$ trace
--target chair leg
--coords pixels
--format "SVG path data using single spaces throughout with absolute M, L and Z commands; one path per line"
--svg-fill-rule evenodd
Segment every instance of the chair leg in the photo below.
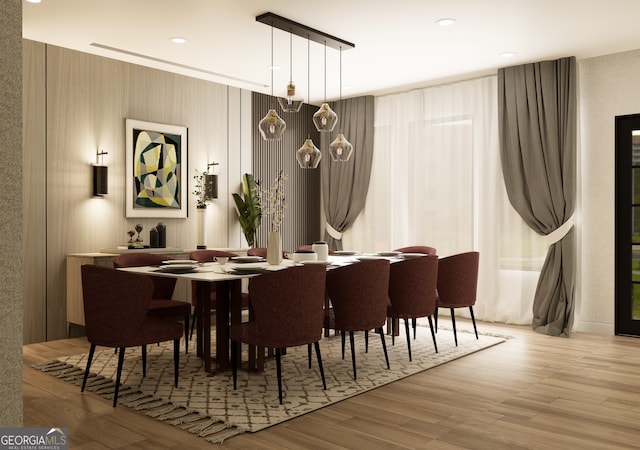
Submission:
M 113 407 L 116 407 L 117 403 L 117 399 L 120 385 L 122 368 L 124 359 L 125 348 L 121 346 L 118 359 L 117 373 L 115 387 L 113 403 Z M 143 366 L 144 368 L 144 361 Z
M 277 376 L 279 395 L 279 403 L 282 404 L 282 390 L 281 369 L 281 349 L 277 348 L 276 349 L 276 360 Z
M 184 328 L 185 342 L 185 354 L 188 354 L 189 331 L 189 315 L 185 315 L 184 320 L 184 324 L 185 330 Z
M 311 364 L 312 352 L 312 348 L 311 344 L 309 344 L 307 345 L 308 355 L 308 368 L 311 369 L 312 363 Z
M 396 318 L 392 318 L 391 322 L 391 326 L 392 346 L 395 345 L 396 324 L 397 321 Z
M 142 351 L 142 360 L 143 374 L 143 378 L 146 377 L 146 366 L 147 346 L 143 344 L 141 349 Z
M 356 366 L 355 346 L 354 339 L 354 332 L 350 330 L 349 334 L 352 360 L 354 379 L 355 380 L 357 379 Z
M 368 353 L 368 330 L 366 330 L 364 331 L 365 337 L 365 353 Z
M 435 329 L 435 333 L 437 333 L 438 327 L 438 308 L 436 305 L 434 313 Z
M 190 330 L 189 340 L 193 339 L 192 338 L 193 332 L 195 328 L 195 326 L 196 316 L 195 311 L 192 315 Z
M 96 346 L 95 344 L 91 344 L 90 351 L 88 356 L 87 363 L 83 380 L 81 391 L 82 392 L 84 391 L 90 370 L 90 368 L 94 354 Z
M 380 334 L 384 354 L 386 363 L 387 365 L 387 369 L 390 369 L 390 366 L 388 356 L 384 334 L 382 327 L 381 326 L 378 330 L 379 336 Z
M 341 334 L 342 350 L 342 358 L 344 361 L 345 355 L 345 344 L 346 332 L 343 330 L 341 330 Z
M 436 338 L 434 330 L 433 324 L 431 316 L 428 316 L 429 325 L 435 350 L 435 353 L 438 353 L 437 343 L 436 342 Z
M 318 362 L 323 385 L 323 389 L 326 390 L 326 384 L 321 355 L 319 343 L 317 340 L 314 344 L 316 354 Z
M 472 321 L 476 338 L 477 339 L 478 339 L 478 335 L 475 318 L 472 305 L 469 308 Z
M 409 321 L 408 317 L 404 319 L 405 324 L 405 328 L 407 341 L 407 346 L 409 355 L 409 359 L 410 363 L 412 360 L 411 347 L 410 338 Z
M 417 318 L 414 318 L 416 317 L 412 318 L 413 335 L 414 341 L 416 338 L 417 320 Z
M 457 338 L 457 333 L 456 328 L 455 317 L 454 308 L 450 308 L 451 317 L 452 321 L 454 336 L 455 343 L 456 347 L 458 345 Z
M 174 384 L 177 389 L 178 386 L 179 369 L 180 351 L 180 340 L 175 338 L 174 343 Z
M 231 355 L 232 369 L 233 389 L 236 390 L 237 388 L 237 354 L 238 348 L 237 350 L 238 345 L 237 342 L 232 340 L 231 343 Z

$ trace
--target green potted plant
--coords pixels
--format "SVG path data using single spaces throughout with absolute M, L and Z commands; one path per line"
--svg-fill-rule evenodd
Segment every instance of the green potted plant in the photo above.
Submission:
M 234 201 L 240 224 L 249 247 L 256 247 L 257 228 L 260 226 L 262 213 L 258 197 L 257 184 L 252 174 L 245 173 L 242 177 L 242 195 L 235 193 L 231 193 Z

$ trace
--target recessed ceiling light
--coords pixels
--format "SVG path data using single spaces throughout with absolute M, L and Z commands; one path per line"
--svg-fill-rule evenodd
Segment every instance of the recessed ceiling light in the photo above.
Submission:
M 26 0 L 27 2 L 32 3 L 41 3 L 41 0 Z
M 456 21 L 455 19 L 451 18 L 443 18 L 438 20 L 437 19 L 436 23 L 441 26 L 445 27 L 453 25 Z
M 170 38 L 171 41 L 176 44 L 182 44 L 186 43 L 187 40 L 183 37 L 177 37 L 179 36 Z
M 510 58 L 516 55 L 516 52 L 511 51 L 507 51 L 500 54 L 501 57 L 506 58 Z

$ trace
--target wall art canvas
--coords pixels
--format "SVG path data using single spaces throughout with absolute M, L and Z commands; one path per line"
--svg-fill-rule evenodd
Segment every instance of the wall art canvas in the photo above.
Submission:
M 161 124 L 130 119 L 126 119 L 126 218 L 186 218 L 188 198 L 187 159 L 187 127 Z

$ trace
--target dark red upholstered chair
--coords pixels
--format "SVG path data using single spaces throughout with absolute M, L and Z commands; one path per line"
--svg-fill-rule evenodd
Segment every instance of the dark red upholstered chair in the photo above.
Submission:
M 437 308 L 449 308 L 450 310 L 456 346 L 457 346 L 457 336 L 454 309 L 468 307 L 470 312 L 476 337 L 478 339 L 477 329 L 473 309 L 476 299 L 479 259 L 479 252 L 466 252 L 442 258 L 439 259 L 437 290 Z M 435 316 L 436 330 L 438 313 L 436 308 Z
M 437 253 L 436 248 L 428 246 L 420 245 L 414 246 L 409 246 L 396 249 L 395 251 L 403 253 L 420 253 L 428 255 L 436 255 Z M 414 332 L 414 338 L 415 340 L 416 326 L 416 321 L 415 317 L 412 321 L 412 325 Z
M 333 307 L 336 331 L 342 331 L 342 353 L 344 359 L 345 335 L 349 332 L 354 379 L 357 379 L 355 351 L 354 344 L 354 331 L 364 331 L 366 344 L 368 348 L 368 331 L 372 329 L 377 330 L 380 336 L 387 366 L 389 369 L 389 363 L 384 334 L 382 327 L 386 321 L 387 315 L 389 276 L 390 264 L 388 260 L 379 259 L 358 262 L 350 265 L 329 270 L 327 274 L 327 292 L 331 300 Z
M 197 261 L 201 263 L 211 262 L 215 260 L 216 257 L 225 257 L 232 258 L 238 256 L 238 255 L 234 253 L 216 250 L 199 250 L 189 253 L 189 259 Z M 210 296 L 211 306 L 211 310 L 216 310 L 216 294 L 215 283 L 211 283 Z M 198 298 L 197 283 L 193 280 L 191 284 L 192 288 L 192 303 L 195 307 Z M 247 293 L 242 293 L 242 307 L 247 308 L 249 304 L 248 295 Z M 192 316 L 191 329 L 191 337 L 195 326 L 195 312 Z
M 317 265 L 306 265 L 288 268 L 260 275 L 249 279 L 249 293 L 254 317 L 248 322 L 232 324 L 230 328 L 232 370 L 234 391 L 237 387 L 237 363 L 238 343 L 244 343 L 258 347 L 275 348 L 277 373 L 280 405 L 282 401 L 281 356 L 283 349 L 307 344 L 309 353 L 311 353 L 310 345 L 314 344 L 324 390 L 326 386 L 319 343 L 322 336 L 323 322 L 323 308 L 326 273 L 326 267 Z
M 410 362 L 412 359 L 409 326 L 409 319 L 415 319 L 419 317 L 428 317 L 433 342 L 436 354 L 438 351 L 432 318 L 436 308 L 436 288 L 438 273 L 438 257 L 426 255 L 397 262 L 391 265 L 389 281 L 389 293 L 390 303 L 387 310 L 388 317 L 393 318 L 393 323 L 400 319 L 404 319 L 409 357 Z M 395 327 L 393 327 L 391 339 L 395 339 Z
M 113 406 L 117 406 L 117 401 L 125 352 L 125 348 L 142 346 L 143 376 L 146 376 L 146 345 L 170 340 L 174 341 L 174 385 L 178 387 L 179 359 L 179 342 L 184 330 L 180 323 L 151 316 L 148 312 L 154 288 L 153 282 L 146 276 L 119 271 L 106 267 L 84 264 L 81 268 L 86 336 L 91 345 L 83 380 L 81 391 L 84 391 L 96 346 L 114 347 L 119 349 L 119 354 Z
M 395 251 L 403 253 L 420 253 L 428 255 L 436 255 L 437 253 L 435 248 L 434 247 L 426 246 L 407 246 L 409 247 L 404 247 L 396 249 Z
M 187 302 L 172 299 L 173 294 L 177 279 L 169 277 L 150 276 L 154 286 L 152 298 L 149 307 L 149 314 L 155 317 L 166 318 L 184 317 L 185 345 L 185 352 L 188 353 L 189 319 L 191 315 L 191 304 Z M 114 268 L 120 268 L 161 265 L 163 261 L 173 259 L 163 255 L 147 253 L 126 253 L 114 257 Z

